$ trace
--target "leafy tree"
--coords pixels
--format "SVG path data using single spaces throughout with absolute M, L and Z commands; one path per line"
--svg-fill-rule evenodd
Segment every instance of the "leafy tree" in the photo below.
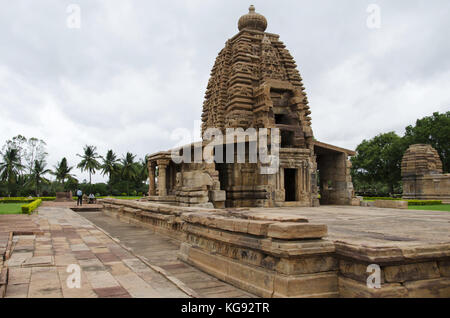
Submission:
M 137 172 L 134 160 L 136 156 L 129 152 L 127 152 L 127 153 L 121 160 L 122 168 L 121 172 L 121 176 L 127 183 L 127 192 L 128 196 L 130 194 L 129 187 L 129 182 L 135 179 L 137 175 Z
M 13 191 L 13 187 L 17 180 L 17 179 L 24 167 L 21 163 L 20 157 L 20 153 L 19 149 L 15 148 L 6 148 L 2 153 L 1 151 L 2 161 L 0 164 L 0 179 L 8 184 L 7 190 L 9 195 L 11 195 Z
M 91 179 L 92 174 L 95 174 L 96 170 L 100 170 L 101 166 L 97 159 L 101 157 L 97 154 L 96 149 L 97 149 L 95 146 L 87 145 L 84 148 L 84 154 L 82 155 L 78 154 L 76 155 L 82 158 L 82 161 L 76 166 L 82 171 L 80 172 L 88 171 L 89 175 L 89 184 L 91 189 L 92 187 L 92 181 L 91 183 L 92 177 Z
M 365 140 L 356 148 L 357 155 L 351 159 L 352 163 L 352 176 L 356 183 L 364 184 L 373 184 L 379 182 L 387 184 L 390 194 L 394 193 L 394 189 L 399 186 L 401 179 L 401 162 L 404 152 L 408 145 L 394 132 L 381 134 L 370 140 Z
M 439 154 L 443 164 L 443 168 L 444 172 L 450 172 L 450 111 L 440 114 L 439 112 L 435 112 L 432 116 L 425 117 L 417 120 L 415 126 L 409 125 L 411 126 L 406 127 L 405 137 L 404 137 L 407 144 L 429 144 L 436 149 Z
M 27 141 L 27 138 L 21 135 L 18 135 L 9 140 L 8 139 L 2 149 L 3 152 L 7 150 L 8 149 L 15 149 L 18 151 L 18 155 L 21 159 L 23 156 L 23 154 L 25 150 L 25 145 Z
M 64 189 L 65 181 L 67 179 L 73 178 L 73 177 L 72 173 L 71 175 L 70 173 L 73 168 L 68 166 L 67 160 L 64 156 L 64 158 L 54 166 L 54 170 L 51 174 L 55 175 L 57 181 L 61 182 Z
M 51 169 L 46 169 L 46 162 L 42 160 L 35 160 L 35 162 L 33 165 L 33 170 L 29 177 L 28 183 L 34 186 L 36 196 L 40 196 L 40 191 L 42 182 L 43 183 L 50 184 L 50 181 L 44 177 L 45 174 L 50 173 L 51 173 Z
M 34 163 L 37 161 L 44 161 L 48 154 L 46 151 L 46 145 L 45 141 L 33 137 L 29 139 L 28 139 L 26 143 L 26 147 L 24 151 L 23 156 L 24 158 L 30 174 L 31 174 L 34 168 Z
M 18 150 L 20 159 L 22 164 L 27 167 L 29 174 L 32 174 L 33 166 L 36 160 L 40 161 L 45 159 L 48 154 L 46 151 L 46 143 L 42 140 L 33 137 L 29 139 L 21 135 L 18 135 L 7 141 L 2 150 L 9 148 L 14 148 Z

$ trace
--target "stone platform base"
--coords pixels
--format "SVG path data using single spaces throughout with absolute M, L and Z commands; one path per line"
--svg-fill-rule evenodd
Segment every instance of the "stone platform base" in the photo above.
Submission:
M 327 225 L 311 222 L 297 214 L 279 213 L 269 213 L 269 208 L 256 211 L 245 209 L 222 210 L 165 206 L 152 203 L 128 202 L 124 200 L 104 199 L 104 213 L 118 218 L 123 221 L 147 227 L 181 241 L 179 258 L 222 280 L 261 297 L 450 297 L 450 240 L 444 240 L 440 243 L 408 242 L 391 247 L 377 246 L 376 241 L 369 243 L 346 242 L 335 238 L 327 240 Z M 372 271 L 368 272 L 368 265 L 379 265 L 381 289 L 368 288 L 367 280 Z

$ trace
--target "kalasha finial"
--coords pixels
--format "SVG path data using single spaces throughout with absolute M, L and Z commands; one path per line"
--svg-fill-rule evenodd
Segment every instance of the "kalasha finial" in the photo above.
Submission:
M 255 12 L 255 8 L 254 5 L 250 5 L 248 14 L 244 15 L 240 18 L 238 23 L 238 27 L 240 31 L 244 29 L 244 28 L 261 31 L 263 32 L 266 30 L 267 26 L 267 22 L 266 18 L 262 15 Z

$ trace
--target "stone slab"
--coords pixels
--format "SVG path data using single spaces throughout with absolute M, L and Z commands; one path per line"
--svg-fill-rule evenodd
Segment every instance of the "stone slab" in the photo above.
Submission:
M 316 239 L 321 238 L 327 235 L 327 225 L 318 224 L 300 223 L 287 222 L 281 223 L 282 222 L 269 225 L 268 230 L 267 236 L 272 238 L 292 240 L 297 239 Z
M 380 208 L 385 208 L 404 209 L 408 209 L 408 203 L 407 201 L 391 200 L 375 200 L 374 202 L 374 206 Z

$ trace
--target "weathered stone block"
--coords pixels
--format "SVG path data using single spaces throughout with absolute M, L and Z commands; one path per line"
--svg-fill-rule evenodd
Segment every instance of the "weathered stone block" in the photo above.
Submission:
M 273 221 L 265 221 L 253 220 L 249 220 L 248 224 L 247 233 L 258 236 L 267 236 L 269 225 L 273 223 Z
M 407 288 L 409 297 L 416 298 L 450 298 L 450 278 L 439 278 L 437 279 L 423 280 L 403 283 L 406 288 Z
M 210 191 L 209 194 L 210 201 L 225 201 L 226 199 L 226 191 L 220 190 L 213 190 L 215 191 Z
M 274 238 L 283 239 L 304 239 L 321 238 L 327 235 L 327 225 L 320 225 L 305 223 L 296 223 L 286 222 L 282 223 L 280 222 L 269 225 L 267 236 Z
M 367 282 L 367 279 L 371 273 L 367 273 L 367 268 L 369 264 L 355 262 L 354 260 L 350 260 L 342 259 L 340 260 L 339 261 L 339 269 L 340 275 L 350 278 L 354 280 L 359 281 L 365 283 Z M 381 283 L 384 283 L 384 277 L 385 276 L 381 275 Z
M 275 269 L 277 272 L 288 275 L 294 274 L 295 275 L 302 274 L 306 274 L 331 271 L 335 271 L 338 267 L 338 263 L 335 257 L 331 256 L 317 256 L 289 258 L 281 258 L 277 263 Z
M 339 293 L 341 298 L 401 298 L 408 297 L 408 291 L 405 287 L 398 283 L 388 284 L 382 284 L 380 289 L 369 288 L 366 283 L 357 281 L 352 279 L 340 276 L 338 279 L 339 285 Z
M 387 266 L 383 268 L 384 275 L 387 282 L 400 282 L 420 280 L 436 278 L 439 278 L 440 276 L 439 270 L 436 262 L 428 262 L 426 263 L 420 263 L 410 264 L 391 266 Z
M 273 297 L 338 297 L 338 281 L 336 272 L 330 272 L 328 273 L 321 273 L 301 275 L 276 275 L 274 283 L 274 292 Z
M 440 275 L 444 277 L 450 277 L 450 260 L 445 260 L 447 261 L 442 261 L 438 262 L 438 266 L 440 271 Z

